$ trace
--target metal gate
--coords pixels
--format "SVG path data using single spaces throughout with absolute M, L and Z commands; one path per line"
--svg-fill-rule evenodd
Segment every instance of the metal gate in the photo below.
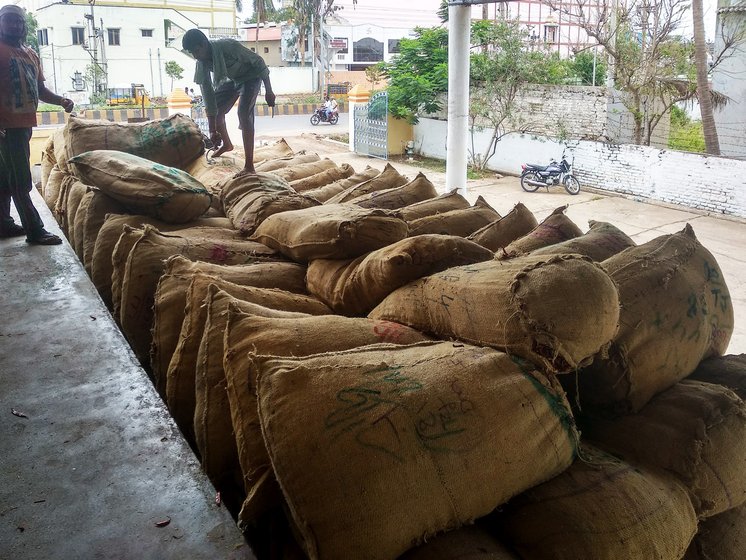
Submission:
M 373 95 L 368 103 L 364 105 L 356 105 L 354 111 L 354 151 L 357 153 L 388 160 L 388 132 L 387 128 L 388 102 L 388 92 L 381 92 Z

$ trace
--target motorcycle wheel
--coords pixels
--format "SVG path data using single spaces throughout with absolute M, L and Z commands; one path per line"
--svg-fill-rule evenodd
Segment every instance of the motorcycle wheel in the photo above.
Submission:
M 313 114 L 315 115 L 312 115 L 310 120 L 311 124 L 315 126 L 319 124 L 320 120 L 319 116 L 317 114 Z
M 338 114 L 334 113 L 330 116 L 330 117 L 328 122 L 332 125 L 336 125 L 338 121 Z
M 520 180 L 521 186 L 525 192 L 534 192 L 538 190 L 539 186 L 530 184 L 529 185 L 528 181 L 532 181 L 541 182 L 541 180 L 537 173 L 532 171 L 528 171 L 521 176 Z
M 580 191 L 580 184 L 578 180 L 572 175 L 568 175 L 564 180 L 564 187 L 567 192 L 572 195 L 577 195 Z

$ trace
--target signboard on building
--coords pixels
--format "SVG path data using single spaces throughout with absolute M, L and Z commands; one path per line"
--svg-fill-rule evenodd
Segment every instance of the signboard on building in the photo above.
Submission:
M 330 48 L 334 49 L 345 50 L 348 48 L 348 42 L 347 38 L 332 38 L 329 43 Z

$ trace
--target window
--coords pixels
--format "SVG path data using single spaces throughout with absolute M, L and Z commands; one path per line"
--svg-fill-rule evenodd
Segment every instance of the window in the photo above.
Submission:
M 265 55 L 267 53 L 269 53 L 269 47 L 264 47 L 264 51 Z
M 153 37 L 153 29 L 141 29 L 142 38 L 143 37 Z
M 367 36 L 359 41 L 354 42 L 353 51 L 353 58 L 355 62 L 376 62 L 383 61 L 383 43 Z
M 256 51 L 255 47 L 251 47 L 250 49 L 252 52 L 256 52 Z
M 85 31 L 83 27 L 71 27 L 72 35 L 72 45 L 83 45 L 85 41 Z
M 399 53 L 400 51 L 400 39 L 389 39 L 388 42 L 388 52 L 393 54 L 394 53 Z
M 107 30 L 108 32 L 108 44 L 114 46 L 120 45 L 120 29 L 111 29 L 111 28 Z
M 41 46 L 46 46 L 49 44 L 48 39 L 48 30 L 46 29 L 38 29 L 37 31 L 37 35 L 38 45 Z
M 544 39 L 546 43 L 552 44 L 557 43 L 557 37 L 558 25 L 545 25 L 544 30 Z

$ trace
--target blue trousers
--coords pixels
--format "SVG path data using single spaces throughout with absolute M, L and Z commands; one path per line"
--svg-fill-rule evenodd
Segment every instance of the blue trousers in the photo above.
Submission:
M 30 141 L 32 133 L 32 128 L 10 128 L 5 130 L 5 137 L 0 139 L 0 231 L 14 222 L 10 212 L 10 204 L 12 199 L 28 238 L 38 237 L 44 229 L 43 222 L 30 197 L 30 193 L 33 186 L 30 164 Z

